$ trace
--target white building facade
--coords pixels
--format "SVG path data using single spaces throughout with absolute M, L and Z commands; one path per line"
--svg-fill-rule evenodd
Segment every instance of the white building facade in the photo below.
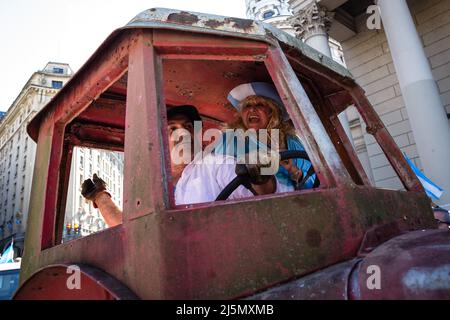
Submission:
M 292 12 L 290 8 L 287 0 L 246 0 L 246 14 L 247 18 L 255 20 L 263 21 L 272 25 L 294 36 L 294 29 L 290 23 L 289 24 L 288 18 L 292 16 Z
M 319 37 L 329 36 L 337 40 L 342 46 L 347 67 L 361 86 L 399 147 L 433 181 L 444 189 L 444 194 L 438 204 L 445 205 L 450 209 L 450 70 L 450 1 L 446 0 L 289 0 L 295 19 L 300 22 L 304 22 L 303 28 L 312 31 L 317 30 L 315 35 Z M 367 160 L 364 166 L 375 185 L 382 188 L 402 189 L 400 181 L 373 137 L 365 132 L 365 125 L 356 110 L 349 110 L 348 115 L 351 130 L 358 154 Z
M 0 124 L 0 250 L 4 248 L 4 243 L 13 237 L 17 248 L 23 248 L 23 240 L 27 218 L 35 157 L 36 145 L 26 132 L 26 126 L 38 111 L 43 108 L 71 77 L 72 71 L 69 64 L 49 62 L 43 70 L 34 73 L 30 78 L 3 118 Z
M 26 127 L 35 114 L 43 108 L 69 80 L 73 74 L 69 64 L 49 62 L 44 69 L 33 74 L 0 122 L 0 254 L 13 238 L 17 255 L 21 254 L 28 215 L 36 149 L 36 144 L 27 134 Z M 106 181 L 114 202 L 120 207 L 122 206 L 123 160 L 123 154 L 96 149 L 80 148 L 76 147 L 73 151 L 70 179 L 66 202 L 64 240 L 69 240 L 75 237 L 86 235 L 104 229 L 105 224 L 99 212 L 86 202 L 81 195 L 81 185 L 84 180 L 92 177 L 94 173 Z M 73 227 L 77 227 L 79 231 L 75 235 Z

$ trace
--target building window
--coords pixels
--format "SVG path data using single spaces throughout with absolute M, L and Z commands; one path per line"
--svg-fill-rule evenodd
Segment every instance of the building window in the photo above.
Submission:
M 57 89 L 58 89 L 62 88 L 63 84 L 63 82 L 61 81 L 52 81 L 52 88 Z
M 273 11 L 266 11 L 265 13 L 264 11 L 263 18 L 263 19 L 267 19 L 272 17 L 273 15 L 274 17 L 275 12 Z
M 63 74 L 64 73 L 64 69 L 62 68 L 57 67 L 53 67 L 53 73 L 59 74 Z

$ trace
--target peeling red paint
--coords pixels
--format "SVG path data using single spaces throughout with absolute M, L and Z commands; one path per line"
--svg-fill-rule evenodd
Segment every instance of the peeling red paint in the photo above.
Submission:
M 224 19 L 225 23 L 229 24 L 233 23 L 233 28 L 245 30 L 248 30 L 252 28 L 254 23 L 254 20 L 235 18 L 226 18 Z
M 188 12 L 182 11 L 184 12 L 176 13 L 172 13 L 168 16 L 167 20 L 168 22 L 177 23 L 185 25 L 192 25 L 198 22 L 199 18 L 194 14 Z
M 208 27 L 215 28 L 221 27 L 220 26 L 224 25 L 225 22 L 219 21 L 214 19 L 211 19 L 206 21 L 205 22 L 204 24 Z

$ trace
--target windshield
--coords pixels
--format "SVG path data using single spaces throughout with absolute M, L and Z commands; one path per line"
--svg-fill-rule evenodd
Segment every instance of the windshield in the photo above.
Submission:
M 10 300 L 12 297 L 18 286 L 19 280 L 19 275 L 20 269 L 14 269 L 12 270 L 0 271 L 0 300 Z

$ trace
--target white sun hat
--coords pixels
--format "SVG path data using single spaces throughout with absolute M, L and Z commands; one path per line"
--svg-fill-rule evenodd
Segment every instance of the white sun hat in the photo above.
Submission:
M 239 111 L 239 105 L 241 101 L 250 96 L 260 96 L 269 98 L 275 101 L 281 110 L 282 114 L 284 120 L 289 119 L 289 117 L 284 107 L 284 105 L 274 85 L 264 82 L 253 82 L 251 83 L 241 84 L 230 91 L 227 98 L 234 107 Z

